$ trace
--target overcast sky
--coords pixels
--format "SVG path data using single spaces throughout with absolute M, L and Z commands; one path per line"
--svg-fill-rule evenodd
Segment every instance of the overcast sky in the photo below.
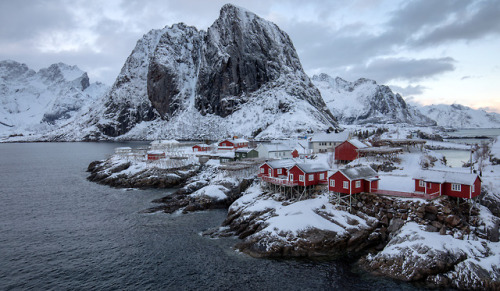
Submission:
M 380 84 L 386 84 L 404 96 L 407 101 L 424 104 L 441 103 L 458 103 L 477 108 L 486 108 L 500 112 L 500 1 L 434 0 L 401 1 L 393 0 L 346 0 L 316 1 L 255 0 L 229 2 L 245 8 L 275 23 L 291 36 L 304 68 L 309 75 L 323 72 L 352 81 L 362 77 L 373 79 Z M 148 31 L 181 22 L 204 30 L 215 21 L 223 4 L 229 1 L 189 0 L 87 0 L 83 1 L 75 0 L 0 0 L 0 60 L 10 59 L 23 63 L 36 70 L 57 62 L 75 65 L 88 72 L 91 82 L 98 81 L 111 85 L 139 38 Z

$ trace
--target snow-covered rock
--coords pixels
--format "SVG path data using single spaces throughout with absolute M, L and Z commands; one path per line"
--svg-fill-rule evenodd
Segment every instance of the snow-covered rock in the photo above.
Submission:
M 457 104 L 448 105 L 442 104 L 437 105 L 421 106 L 419 109 L 423 114 L 436 121 L 437 125 L 450 128 L 500 128 L 500 114 L 488 112 L 481 109 L 473 109 L 469 107 Z
M 365 124 L 372 123 L 376 124 L 399 123 L 403 123 L 413 125 L 435 125 L 435 122 L 422 114 L 412 106 L 406 103 L 402 97 L 398 94 L 393 93 L 389 87 L 384 85 L 378 85 L 375 81 L 362 78 L 354 82 L 345 81 L 339 77 L 333 78 L 326 74 L 314 75 L 312 81 L 320 91 L 327 105 L 330 110 L 340 123 L 345 124 Z
M 91 111 L 80 124 L 87 128 L 93 127 L 90 132 L 81 131 L 89 138 L 156 138 L 160 137 L 187 138 L 215 138 L 228 135 L 256 136 L 277 138 L 297 134 L 301 132 L 325 130 L 337 126 L 335 119 L 327 108 L 320 94 L 303 70 L 290 38 L 274 24 L 244 9 L 228 4 L 222 7 L 219 18 L 205 32 L 183 24 L 176 24 L 161 30 L 152 30 L 141 39 L 126 62 L 112 89 L 103 102 Z M 83 137 L 67 131 L 67 139 L 78 139 Z
M 44 133 L 59 127 L 74 119 L 81 111 L 87 108 L 105 93 L 108 87 L 100 83 L 90 83 L 87 74 L 75 66 L 71 66 L 61 63 L 54 64 L 37 72 L 31 69 L 27 65 L 12 61 L 0 61 L 0 135 L 4 136 L 20 134 L 27 135 Z

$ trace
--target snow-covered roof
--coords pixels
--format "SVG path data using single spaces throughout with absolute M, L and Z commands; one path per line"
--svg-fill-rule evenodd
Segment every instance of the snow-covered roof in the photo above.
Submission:
M 288 146 L 281 144 L 260 144 L 260 146 L 264 148 L 267 152 L 277 152 L 290 151 L 290 153 L 293 149 Z
M 311 137 L 310 142 L 342 142 L 348 139 L 349 135 L 349 131 L 342 131 L 344 132 L 334 133 L 320 133 L 316 134 Z
M 347 141 L 352 144 L 354 146 L 359 149 L 363 148 L 367 148 L 368 146 L 362 142 L 357 139 L 352 139 Z
M 239 138 L 238 139 L 234 139 L 230 138 L 228 139 L 224 139 L 219 142 L 219 144 L 225 141 L 228 141 L 232 143 L 248 143 L 248 140 Z
M 431 170 L 423 170 L 415 174 L 414 179 L 418 180 L 422 180 L 428 182 L 441 183 L 439 184 L 446 183 L 454 183 L 466 185 L 473 185 L 475 181 L 478 176 L 477 174 L 466 173 L 454 172 L 441 171 Z
M 147 154 L 150 155 L 163 155 L 166 153 L 162 151 L 148 151 Z
M 281 168 L 289 168 L 293 167 L 296 163 L 296 161 L 292 159 L 283 159 L 281 160 L 275 160 L 266 162 L 270 167 L 274 169 Z
M 205 147 L 210 147 L 210 145 L 204 144 L 197 144 L 192 147 L 195 147 L 196 146 L 204 148 Z
M 328 171 L 328 168 L 327 168 L 320 164 L 301 163 L 298 163 L 296 164 L 303 172 L 308 173 L 312 173 L 324 171 Z
M 252 148 L 241 148 L 239 149 L 238 149 L 234 152 L 244 153 L 248 153 L 253 150 L 256 150 Z
M 218 154 L 219 157 L 232 158 L 236 157 L 235 156 L 235 153 L 233 152 L 228 152 L 226 153 L 222 153 Z
M 346 168 L 338 170 L 346 177 L 350 180 L 355 180 L 364 179 L 368 180 L 373 178 L 377 176 L 377 172 L 370 167 L 368 166 L 359 166 L 361 167 Z
M 115 148 L 115 151 L 130 151 L 133 149 L 130 147 L 119 147 Z

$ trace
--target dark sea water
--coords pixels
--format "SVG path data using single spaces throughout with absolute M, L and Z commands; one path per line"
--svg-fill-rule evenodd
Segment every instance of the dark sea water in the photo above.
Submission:
M 207 211 L 184 215 L 144 214 L 140 211 L 153 205 L 149 201 L 169 194 L 167 190 L 139 190 L 127 191 L 87 182 L 85 170 L 91 161 L 104 158 L 111 153 L 115 147 L 129 145 L 138 147 L 138 143 L 22 143 L 18 144 L 0 144 L 0 290 L 175 290 L 302 290 L 306 289 L 323 290 L 387 290 L 402 289 L 413 290 L 416 286 L 352 271 L 348 262 L 336 261 L 281 260 L 256 259 L 232 250 L 237 238 L 211 239 L 198 235 L 201 231 L 220 225 L 227 212 L 223 210 Z

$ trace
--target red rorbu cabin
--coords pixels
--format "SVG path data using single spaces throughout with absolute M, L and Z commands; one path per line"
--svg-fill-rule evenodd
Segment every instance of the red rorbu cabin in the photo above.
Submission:
M 228 139 L 221 141 L 218 145 L 218 149 L 221 150 L 235 150 L 235 149 L 248 147 L 249 142 L 247 141 L 249 140 L 241 139 Z
M 288 169 L 293 166 L 295 165 L 295 161 L 288 159 L 284 159 L 286 160 L 279 160 L 269 161 L 260 166 L 260 168 L 258 176 L 260 177 L 264 176 L 271 177 L 282 177 L 287 178 L 288 176 Z
M 297 149 L 296 149 L 292 151 L 292 157 L 294 158 L 298 158 L 299 157 L 299 153 Z
M 358 150 L 358 149 L 367 148 L 368 146 L 360 141 L 356 139 L 350 139 L 352 140 L 347 140 L 335 147 L 335 160 L 340 163 L 348 163 L 358 158 L 359 157 Z
M 147 159 L 148 161 L 152 161 L 156 160 L 163 159 L 166 157 L 165 154 L 165 152 L 159 151 L 150 151 L 148 152 L 147 153 Z
M 289 180 L 295 183 L 299 186 L 309 186 L 321 184 L 327 184 L 327 173 L 328 169 L 320 165 L 316 164 L 297 163 L 289 169 Z
M 443 195 L 462 198 L 473 198 L 481 194 L 481 178 L 476 174 L 463 173 L 439 171 L 428 170 L 426 171 L 422 171 L 413 178 L 415 181 L 415 192 L 439 196 Z
M 192 147 L 194 153 L 195 152 L 206 152 L 210 150 L 210 146 L 206 144 L 197 144 Z
M 377 172 L 368 166 L 361 166 L 359 167 L 347 168 L 339 170 L 332 175 L 328 179 L 328 183 L 329 191 L 334 192 L 346 194 L 353 194 L 365 192 L 369 193 L 378 190 L 378 182 L 379 180 Z

